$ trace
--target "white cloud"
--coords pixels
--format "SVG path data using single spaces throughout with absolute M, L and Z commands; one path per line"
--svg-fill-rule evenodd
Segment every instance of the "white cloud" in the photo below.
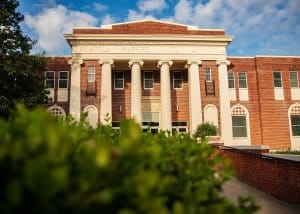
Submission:
M 191 14 L 193 14 L 193 12 L 192 3 L 190 1 L 186 0 L 180 0 L 176 6 L 175 5 L 174 12 L 174 18 L 178 21 L 182 23 L 184 23 L 189 22 L 191 18 Z
M 70 33 L 73 27 L 78 26 L 95 26 L 97 22 L 96 18 L 86 13 L 75 11 L 69 10 L 65 7 L 59 4 L 57 7 L 46 9 L 41 12 L 35 16 L 25 15 L 25 24 L 33 30 L 37 36 L 37 44 L 41 49 L 45 50 L 47 54 L 53 54 L 58 53 L 62 51 L 67 48 L 67 44 L 63 36 L 63 33 Z
M 138 8 L 143 12 L 147 12 L 160 11 L 166 8 L 167 6 L 167 5 L 165 1 L 166 0 L 140 0 L 138 3 Z
M 94 5 L 95 10 L 100 11 L 98 12 L 102 12 L 106 10 L 107 10 L 108 7 L 106 5 L 99 3 L 95 2 Z
M 102 25 L 111 24 L 115 22 L 117 20 L 109 14 L 106 14 L 102 21 Z
M 143 13 L 138 13 L 137 11 L 133 10 L 129 10 L 128 16 L 127 19 L 128 21 L 132 21 L 146 19 L 153 19 L 155 18 L 151 15 L 146 15 Z

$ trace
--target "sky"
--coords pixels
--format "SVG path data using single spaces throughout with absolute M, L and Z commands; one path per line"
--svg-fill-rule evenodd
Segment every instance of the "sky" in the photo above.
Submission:
M 21 25 L 23 32 L 28 35 L 37 42 L 33 50 L 34 53 L 44 51 L 46 55 L 71 55 L 71 50 L 63 36 L 63 33 L 71 33 L 73 27 L 77 26 L 86 27 L 90 26 L 99 27 L 103 24 L 117 23 L 151 18 L 164 21 L 197 26 L 201 28 L 225 29 L 226 35 L 235 36 L 232 42 L 227 49 L 228 56 L 284 55 L 291 56 L 300 54 L 300 0 L 139 0 L 135 1 L 131 0 L 25 0 L 20 0 L 20 5 L 17 10 L 25 15 L 25 19 Z

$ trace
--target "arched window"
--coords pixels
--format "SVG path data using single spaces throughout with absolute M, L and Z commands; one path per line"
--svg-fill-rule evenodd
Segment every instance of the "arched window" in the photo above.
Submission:
M 66 114 L 63 108 L 59 106 L 55 105 L 50 107 L 46 110 L 49 112 L 54 116 L 57 117 L 62 117 L 64 120 L 66 116 Z
M 289 109 L 289 116 L 290 120 L 291 134 L 294 137 L 300 137 L 300 105 L 298 102 L 297 104 L 293 104 Z
M 87 120 L 89 124 L 93 127 L 96 127 L 98 123 L 98 110 L 96 106 L 92 105 L 89 105 L 84 108 L 83 112 L 86 112 L 87 114 Z
M 249 118 L 247 109 L 244 106 L 240 105 L 236 105 L 231 108 L 232 121 L 232 129 L 233 137 L 235 138 L 244 137 L 242 138 L 247 138 L 249 134 L 249 129 L 248 124 Z

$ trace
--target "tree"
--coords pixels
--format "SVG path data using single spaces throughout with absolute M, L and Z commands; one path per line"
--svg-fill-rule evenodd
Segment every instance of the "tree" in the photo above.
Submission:
M 30 52 L 35 42 L 25 35 L 23 33 L 20 27 L 20 22 L 24 20 L 24 16 L 16 10 L 20 3 L 16 0 L 1 0 L 0 9 L 0 45 L 1 43 L 0 53 L 0 117 L 7 118 L 10 112 L 10 109 L 15 108 L 16 103 L 23 103 L 26 107 L 31 107 L 44 102 L 47 100 L 46 92 L 44 88 L 42 71 L 46 62 L 42 54 L 31 55 Z
M 211 123 L 207 122 L 199 125 L 198 126 L 194 134 L 194 137 L 199 138 L 199 136 L 202 140 L 204 139 L 208 136 L 215 136 L 217 133 L 217 129 L 215 125 Z

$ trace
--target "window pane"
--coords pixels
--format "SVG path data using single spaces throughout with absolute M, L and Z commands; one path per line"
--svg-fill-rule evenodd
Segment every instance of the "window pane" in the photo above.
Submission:
M 211 69 L 212 68 L 208 67 L 206 69 L 205 77 L 207 81 L 210 81 L 211 79 Z
M 45 87 L 48 88 L 54 88 L 54 80 L 46 80 L 46 82 Z
M 68 81 L 66 80 L 59 80 L 59 88 L 67 88 L 68 86 L 67 85 Z
M 121 88 L 122 90 L 123 86 L 123 80 L 121 79 L 116 79 L 115 82 L 115 88 Z
M 153 77 L 153 73 L 151 72 L 145 72 L 144 74 L 144 78 L 147 79 L 152 79 Z
M 298 87 L 299 85 L 298 80 L 298 76 L 297 72 L 290 72 L 290 81 L 291 87 Z
M 145 86 L 144 87 L 148 89 L 151 88 L 153 88 L 153 80 L 145 80 Z
M 174 88 L 182 88 L 182 81 L 180 80 L 174 80 Z
M 247 137 L 247 131 L 246 120 L 246 116 L 232 116 L 232 125 L 233 137 Z
M 181 74 L 181 72 L 173 72 L 173 78 L 176 79 L 182 79 Z
M 282 87 L 281 72 L 273 72 L 274 83 L 274 87 Z
M 46 72 L 46 79 L 54 79 L 54 72 Z
M 244 72 L 240 72 L 238 73 L 239 83 L 239 88 L 247 88 L 247 82 L 246 73 Z
M 234 83 L 234 73 L 233 72 L 229 72 L 228 75 L 228 82 L 229 88 L 235 88 Z
M 123 72 L 116 72 L 114 73 L 115 79 L 123 79 Z
M 291 120 L 292 126 L 295 125 L 300 125 L 300 115 L 291 115 Z
M 68 79 L 68 72 L 59 72 L 59 79 Z

